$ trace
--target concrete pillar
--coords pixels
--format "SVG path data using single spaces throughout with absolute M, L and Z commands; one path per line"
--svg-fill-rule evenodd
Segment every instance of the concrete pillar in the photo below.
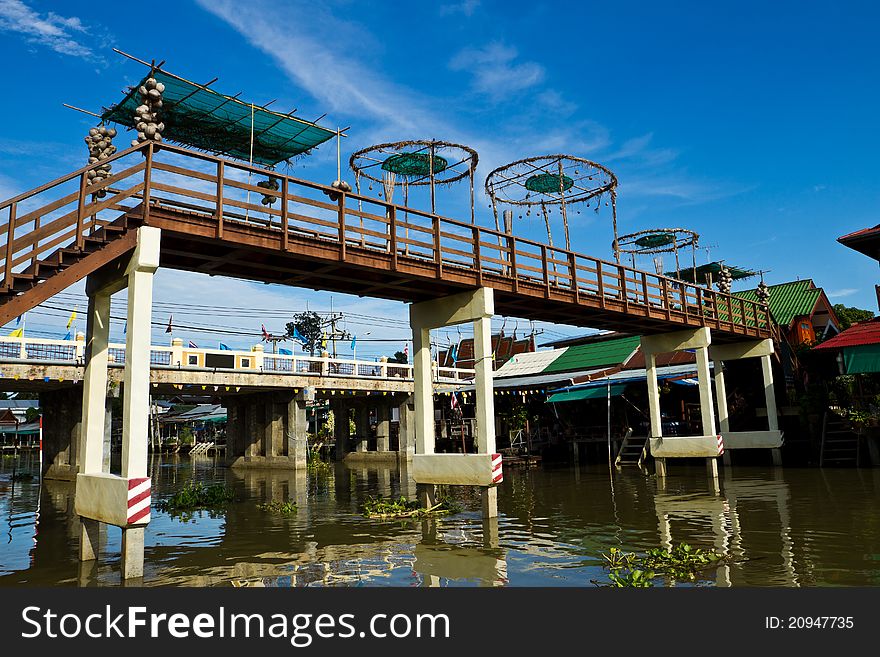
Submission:
M 651 437 L 656 438 L 662 437 L 662 420 L 660 406 L 660 395 L 657 377 L 656 358 L 652 352 L 645 353 L 647 386 L 650 423 L 650 433 Z
M 171 366 L 180 367 L 183 365 L 183 340 L 180 338 L 173 338 L 171 342 Z
M 287 453 L 295 469 L 303 469 L 307 467 L 308 430 L 305 393 L 299 392 L 289 402 L 287 406 Z
M 76 476 L 78 460 L 77 451 L 80 441 L 82 410 L 82 388 L 77 386 L 65 389 L 41 392 L 39 401 L 43 419 L 43 478 L 50 479 L 73 480 Z
M 665 458 L 654 458 L 655 466 L 655 473 L 657 477 L 664 478 L 667 476 L 667 467 Z
M 713 376 L 714 380 L 718 411 L 718 417 L 720 429 L 720 433 L 724 435 L 730 431 L 729 418 L 726 389 L 722 362 L 714 359 L 713 364 Z
M 265 412 L 265 421 L 263 435 L 263 454 L 268 458 L 284 456 L 284 449 L 285 445 L 284 434 L 284 416 L 282 412 L 281 407 L 275 400 L 273 394 L 269 393 L 265 395 L 264 414 Z
M 473 322 L 474 338 L 476 422 L 477 426 L 476 442 L 477 452 L 483 454 L 494 454 L 496 449 L 492 354 L 491 337 L 491 315 L 479 318 Z
M 357 443 L 355 448 L 357 452 L 364 452 L 368 451 L 369 426 L 369 408 L 365 400 L 356 405 L 355 410 L 355 416 Z
M 779 427 L 774 384 L 771 359 L 769 355 L 765 355 L 761 357 L 762 372 L 768 420 L 768 429 L 771 431 L 777 431 Z M 775 448 L 771 450 L 772 465 L 777 466 L 782 466 L 781 448 Z
M 150 365 L 153 276 L 159 264 L 159 248 L 160 230 L 141 227 L 139 231 L 138 243 L 126 272 L 128 280 L 126 349 L 124 377 L 121 476 L 125 478 L 147 477 L 150 395 Z M 123 580 L 143 576 L 144 540 L 145 527 L 123 527 L 122 548 Z
M 256 457 L 261 455 L 261 449 L 262 445 L 259 436 L 259 421 L 258 414 L 259 410 L 252 396 L 247 396 L 243 402 L 244 408 L 244 430 L 245 452 L 245 457 Z
M 331 400 L 331 409 L 334 414 L 334 435 L 336 446 L 336 460 L 343 460 L 350 450 L 349 417 L 348 406 L 341 400 Z
M 497 497 L 498 490 L 496 486 L 491 486 L 489 487 L 482 487 L 481 492 L 481 500 L 482 514 L 483 518 L 495 518 L 498 516 Z
M 381 403 L 376 407 L 377 417 L 377 428 L 376 433 L 377 437 L 376 448 L 377 452 L 388 452 L 390 448 L 390 417 L 391 411 L 390 406 L 386 403 Z
M 105 474 L 110 472 L 112 453 L 112 402 L 110 398 L 105 399 L 105 408 L 104 431 L 102 450 L 102 470 Z
M 414 424 L 415 420 L 414 415 L 414 398 L 408 394 L 398 406 L 398 459 L 404 461 L 411 460 L 415 450 Z
M 108 360 L 108 345 L 110 318 L 110 294 L 97 292 L 89 297 L 87 325 L 87 337 L 83 386 L 82 423 L 80 453 L 80 472 L 93 474 L 102 473 L 105 404 L 108 376 L 107 368 Z
M 698 379 L 698 386 L 700 395 L 701 415 L 703 430 L 703 435 L 711 436 L 716 435 L 716 427 L 713 398 L 710 377 L 710 373 L 708 351 L 708 347 L 697 347 L 695 351 Z
M 414 358 L 413 365 L 414 387 L 414 412 L 415 454 L 433 454 L 435 446 L 433 393 L 431 375 L 430 329 L 426 328 L 414 327 L 413 332 Z

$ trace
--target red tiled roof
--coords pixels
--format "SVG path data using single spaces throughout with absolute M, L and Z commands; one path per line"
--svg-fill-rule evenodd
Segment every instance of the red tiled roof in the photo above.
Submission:
M 859 238 L 863 237 L 872 236 L 876 234 L 880 234 L 880 225 L 877 226 L 865 228 L 840 237 L 838 239 L 839 242 L 844 242 L 844 240 L 849 240 L 855 238 Z
M 870 320 L 858 323 L 834 337 L 814 347 L 814 349 L 839 349 L 851 347 L 876 344 L 880 343 L 880 317 Z

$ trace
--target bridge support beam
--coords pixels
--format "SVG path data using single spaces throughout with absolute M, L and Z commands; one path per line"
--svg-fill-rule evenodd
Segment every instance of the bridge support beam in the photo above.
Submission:
M 482 489 L 483 515 L 488 518 L 497 516 L 497 491 L 494 486 L 501 480 L 500 459 L 495 453 L 494 399 L 492 383 L 493 369 L 491 343 L 491 318 L 494 313 L 494 297 L 492 288 L 480 288 L 439 299 L 411 304 L 410 321 L 413 332 L 414 361 L 415 451 L 412 470 L 415 483 L 430 485 L 422 493 L 426 500 L 432 500 L 434 484 L 480 485 Z M 477 454 L 435 454 L 435 437 L 430 334 L 431 329 L 460 324 L 473 322 L 474 340 L 476 423 L 476 442 Z
M 133 253 L 109 264 L 88 278 L 86 291 L 89 298 L 80 444 L 80 460 L 74 507 L 82 522 L 80 560 L 95 560 L 97 551 L 98 522 L 122 526 L 122 576 L 126 580 L 143 576 L 144 532 L 150 517 L 150 480 L 147 476 L 151 317 L 153 276 L 159 265 L 160 230 L 150 227 L 142 227 L 137 230 L 137 240 Z M 104 445 L 108 372 L 108 349 L 111 295 L 128 287 L 126 356 L 124 375 L 122 455 L 121 476 L 112 475 L 104 471 Z
M 414 397 L 411 395 L 406 395 L 398 406 L 398 460 L 401 462 L 411 462 L 415 453 L 415 438 L 414 434 L 415 426 L 415 414 Z
M 43 478 L 74 481 L 78 470 L 78 450 L 80 437 L 83 401 L 83 389 L 79 386 L 71 388 L 40 392 L 40 408 L 43 415 Z
M 641 337 L 641 348 L 645 358 L 651 431 L 649 442 L 651 452 L 655 459 L 657 476 L 664 477 L 667 473 L 665 458 L 690 457 L 705 457 L 710 479 L 718 479 L 717 457 L 723 453 L 721 438 L 716 432 L 712 387 L 710 379 L 708 349 L 712 338 L 708 328 Z M 694 350 L 696 358 L 703 435 L 684 437 L 663 437 L 659 387 L 657 376 L 656 355 L 684 350 Z
M 781 446 L 784 438 L 779 428 L 771 357 L 774 352 L 774 344 L 772 339 L 767 339 L 712 346 L 709 354 L 714 363 L 714 377 L 718 407 L 720 430 L 726 450 L 758 448 L 767 448 L 771 450 L 771 457 L 774 465 L 781 465 Z M 768 421 L 768 431 L 731 432 L 730 427 L 723 363 L 727 361 L 739 360 L 758 357 L 761 362 L 762 378 Z M 725 460 L 730 457 L 725 452 Z
M 227 429 L 227 462 L 233 467 L 302 469 L 306 467 L 308 435 L 306 417 L 306 397 L 302 391 L 292 392 L 267 392 L 236 396 L 226 401 L 228 414 Z

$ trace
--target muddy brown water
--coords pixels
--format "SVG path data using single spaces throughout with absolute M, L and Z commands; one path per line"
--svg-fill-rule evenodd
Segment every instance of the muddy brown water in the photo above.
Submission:
M 153 509 L 146 535 L 144 586 L 591 586 L 609 582 L 602 555 L 612 547 L 635 552 L 682 542 L 723 552 L 730 562 L 705 572 L 697 586 L 850 586 L 880 584 L 880 469 L 816 469 L 743 467 L 724 470 L 716 488 L 703 467 L 672 466 L 665 484 L 632 468 L 613 474 L 602 465 L 508 467 L 498 495 L 500 517 L 495 524 L 481 521 L 477 490 L 457 488 L 452 491 L 464 512 L 430 521 L 375 521 L 362 516 L 363 502 L 369 495 L 414 495 L 415 487 L 407 473 L 396 466 L 347 467 L 339 463 L 323 474 L 259 470 L 230 470 L 210 457 L 155 457 L 152 462 L 154 505 L 191 480 L 229 485 L 237 499 L 224 510 L 180 516 Z M 13 457 L 4 455 L 0 464 L 0 585 L 118 586 L 121 529 L 103 528 L 100 560 L 82 565 L 76 560 L 79 525 L 73 510 L 73 484 L 39 480 L 37 454 L 21 454 L 13 481 Z M 270 500 L 294 500 L 299 506 L 296 514 L 282 517 L 257 508 Z M 694 585 L 658 579 L 656 585 Z

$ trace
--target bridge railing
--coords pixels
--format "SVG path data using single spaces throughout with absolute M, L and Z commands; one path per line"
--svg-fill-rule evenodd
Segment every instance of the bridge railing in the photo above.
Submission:
M 364 189 L 362 194 L 342 193 L 327 186 L 166 144 L 157 146 L 150 142 L 121 152 L 36 189 L 0 203 L 0 255 L 0 283 L 11 287 L 15 274 L 35 264 L 39 258 L 63 245 L 82 246 L 85 236 L 124 213 L 147 217 L 152 207 L 167 206 L 212 218 L 216 238 L 245 226 L 261 226 L 271 233 L 266 246 L 288 251 L 292 240 L 335 248 L 341 261 L 369 253 L 386 254 L 394 271 L 403 266 L 420 266 L 438 278 L 455 269 L 474 273 L 478 284 L 504 279 L 515 291 L 557 298 L 630 315 L 761 336 L 772 334 L 773 324 L 766 306 L 707 288 L 460 221 L 402 206 L 382 197 L 384 189 Z M 113 163 L 113 175 L 96 183 L 93 172 L 104 163 Z M 256 184 L 268 182 L 276 187 L 273 191 Z
M 373 361 L 280 354 L 264 354 L 260 351 L 220 350 L 174 346 L 152 345 L 151 350 L 151 366 L 183 369 L 210 369 L 234 371 L 253 371 L 262 373 L 349 378 L 394 379 L 413 380 L 413 365 L 383 361 Z M 8 362 L 23 361 L 42 361 L 54 364 L 83 365 L 85 350 L 85 340 L 62 340 L 0 336 L 0 361 Z M 433 365 L 434 381 L 446 383 L 468 381 L 474 378 L 474 369 L 443 367 Z M 205 354 L 219 354 L 233 357 L 234 367 L 213 367 L 205 365 Z M 125 344 L 111 343 L 108 347 L 108 356 L 111 363 L 125 363 Z M 240 367 L 241 358 L 245 358 L 248 366 Z M 190 356 L 195 356 L 195 362 L 190 362 Z

